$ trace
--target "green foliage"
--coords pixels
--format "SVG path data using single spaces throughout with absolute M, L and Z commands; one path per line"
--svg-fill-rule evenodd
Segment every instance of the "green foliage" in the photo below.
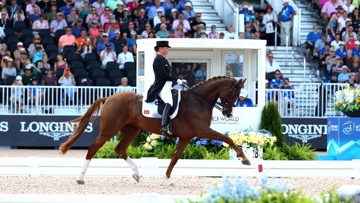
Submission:
M 121 158 L 119 154 L 117 154 L 114 150 L 118 143 L 119 142 L 115 142 L 109 141 L 111 142 L 106 142 L 97 152 L 94 156 L 94 158 Z
M 159 143 L 154 150 L 153 154 L 158 158 L 161 159 L 170 159 L 172 156 L 175 150 L 176 146 L 175 144 L 171 144 L 167 145 L 165 144 Z
M 335 186 L 333 186 L 331 190 L 327 191 L 323 191 L 318 197 L 306 196 L 301 190 L 297 190 L 286 192 L 280 192 L 276 190 L 272 189 L 263 188 L 261 189 L 262 193 L 257 200 L 250 198 L 246 198 L 239 201 L 226 200 L 224 197 L 219 197 L 218 201 L 196 201 L 189 199 L 185 202 L 194 203 L 240 203 L 238 202 L 245 203 L 317 203 L 321 202 L 332 203 L 349 203 L 353 202 L 354 196 L 345 202 L 340 200 L 335 190 Z M 175 200 L 175 202 L 180 203 L 185 203 L 181 200 Z M 201 197 L 206 195 L 206 193 L 200 195 Z
M 116 141 L 120 141 L 122 137 L 122 132 L 118 132 L 118 134 L 116 136 Z
M 265 129 L 270 132 L 274 137 L 275 135 L 277 139 L 274 144 L 278 147 L 282 147 L 282 144 L 285 143 L 285 137 L 283 133 L 282 132 L 282 124 L 280 115 L 277 108 L 276 104 L 272 102 L 269 102 L 267 106 L 265 106 L 262 112 L 262 116 L 260 125 L 260 129 Z
M 217 152 L 207 151 L 206 156 L 204 159 L 211 160 L 229 160 L 230 156 L 229 158 L 229 152 L 227 148 L 222 148 L 221 150 Z
M 270 147 L 265 149 L 264 148 L 263 159 L 266 160 L 288 160 L 287 156 L 277 147 Z
M 204 159 L 206 156 L 207 149 L 203 146 L 198 147 L 193 145 L 188 145 L 185 149 L 181 156 L 181 159 Z
M 281 118 L 275 103 L 269 102 L 267 106 L 265 106 L 262 112 L 262 116 L 260 125 L 260 129 L 265 129 L 270 132 L 274 137 L 275 135 L 277 139 L 273 147 L 265 148 L 264 150 L 263 159 L 266 160 L 315 160 L 317 155 L 311 148 L 311 145 L 307 144 L 307 145 L 296 143 L 295 142 L 293 146 L 289 146 L 285 141 L 285 137 L 282 131 L 282 125 Z
M 286 144 L 283 145 L 282 152 L 287 155 L 288 160 L 315 160 L 317 156 L 315 152 L 311 149 L 311 145 L 307 144 L 307 145 L 296 143 L 293 144 L 295 145 L 290 146 Z
M 172 156 L 175 150 L 176 146 L 175 144 L 167 144 L 159 143 L 156 148 L 152 151 L 148 151 L 143 145 L 135 146 L 130 145 L 127 150 L 127 154 L 132 158 L 137 159 L 143 157 L 156 157 L 160 159 L 171 159 Z M 181 159 L 210 159 L 229 160 L 229 154 L 228 149 L 224 148 L 216 153 L 208 150 L 203 146 L 198 147 L 194 145 L 188 145 L 182 154 Z M 117 154 L 114 150 L 117 145 L 119 141 L 116 142 L 110 141 L 106 143 L 101 147 L 95 155 L 94 158 L 121 158 L 121 156 Z
M 139 134 L 134 140 L 131 145 L 134 146 L 138 146 L 143 145 L 146 141 L 146 139 L 149 134 L 147 131 L 141 130 Z
M 267 148 L 264 150 L 263 159 L 266 160 L 315 160 L 317 156 L 316 154 L 309 144 L 305 145 L 305 144 L 294 143 L 294 145 L 290 146 L 285 143 L 284 142 L 283 147 L 273 147 Z
M 134 146 L 130 145 L 127 150 L 128 157 L 129 155 L 131 158 L 138 159 L 142 157 L 151 157 L 153 156 L 152 153 L 148 152 L 142 145 L 138 146 Z
M 287 193 L 279 192 L 275 190 L 266 190 L 260 197 L 257 202 L 262 203 L 308 203 L 314 203 L 314 200 L 310 197 L 308 197 L 304 196 L 301 190 L 299 191 L 295 191 Z

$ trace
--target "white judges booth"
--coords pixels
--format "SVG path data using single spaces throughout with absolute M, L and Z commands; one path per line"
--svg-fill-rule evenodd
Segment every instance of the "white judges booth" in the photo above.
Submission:
M 265 82 L 263 78 L 265 77 L 266 55 L 266 40 L 244 40 L 222 39 L 166 39 L 172 47 L 168 56 L 166 57 L 172 66 L 174 74 L 187 79 L 190 86 L 215 76 L 226 76 L 233 77 L 237 79 L 246 78 L 245 88 L 248 90 L 248 97 L 252 99 L 256 107 L 242 107 L 234 108 L 233 118 L 224 118 L 219 110 L 214 109 L 213 114 L 212 128 L 218 131 L 223 132 L 250 127 L 254 129 L 258 129 L 261 118 L 261 112 L 265 104 Z M 157 41 L 162 39 L 156 39 L 145 39 L 137 40 L 137 81 L 138 93 L 142 94 L 148 90 L 154 80 L 154 76 L 152 64 L 156 54 L 154 47 Z M 256 103 L 256 82 L 258 82 L 258 98 Z

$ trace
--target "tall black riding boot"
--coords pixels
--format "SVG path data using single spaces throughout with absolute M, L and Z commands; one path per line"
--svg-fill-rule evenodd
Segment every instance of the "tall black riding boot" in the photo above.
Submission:
M 173 134 L 172 130 L 169 124 L 170 114 L 170 113 L 172 106 L 170 104 L 166 103 L 164 108 L 163 110 L 162 117 L 161 128 L 162 126 L 161 131 L 163 133 L 167 133 L 165 134 L 171 135 Z

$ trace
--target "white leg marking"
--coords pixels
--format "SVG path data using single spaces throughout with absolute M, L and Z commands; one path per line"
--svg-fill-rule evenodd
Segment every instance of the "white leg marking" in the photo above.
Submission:
M 81 170 L 79 178 L 77 179 L 77 183 L 80 184 L 84 184 L 84 176 L 90 163 L 90 160 L 85 160 L 84 164 Z
M 139 175 L 138 167 L 137 166 L 132 160 L 129 156 L 128 156 L 126 160 L 126 161 L 135 173 Z
M 139 172 L 137 165 L 133 162 L 129 156 L 128 156 L 126 160 L 126 161 L 132 169 L 134 172 L 133 176 L 132 176 L 139 184 L 140 179 Z
M 172 178 L 167 178 L 165 175 L 166 181 L 167 179 L 168 186 L 175 186 L 174 182 L 170 179 Z

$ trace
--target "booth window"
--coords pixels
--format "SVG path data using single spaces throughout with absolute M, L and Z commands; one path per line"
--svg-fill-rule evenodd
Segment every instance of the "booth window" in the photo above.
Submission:
M 144 71 L 145 63 L 144 65 L 145 56 L 144 51 L 139 51 L 138 54 L 137 58 L 138 70 L 138 76 L 144 76 Z
M 172 62 L 171 64 L 173 72 L 179 79 L 183 79 L 187 80 L 188 84 L 190 87 L 199 83 L 207 79 L 207 63 L 202 63 L 186 62 L 188 63 L 180 62 Z
M 243 57 L 245 57 L 241 54 L 227 54 L 225 59 L 226 63 L 225 76 L 232 77 L 243 77 Z

